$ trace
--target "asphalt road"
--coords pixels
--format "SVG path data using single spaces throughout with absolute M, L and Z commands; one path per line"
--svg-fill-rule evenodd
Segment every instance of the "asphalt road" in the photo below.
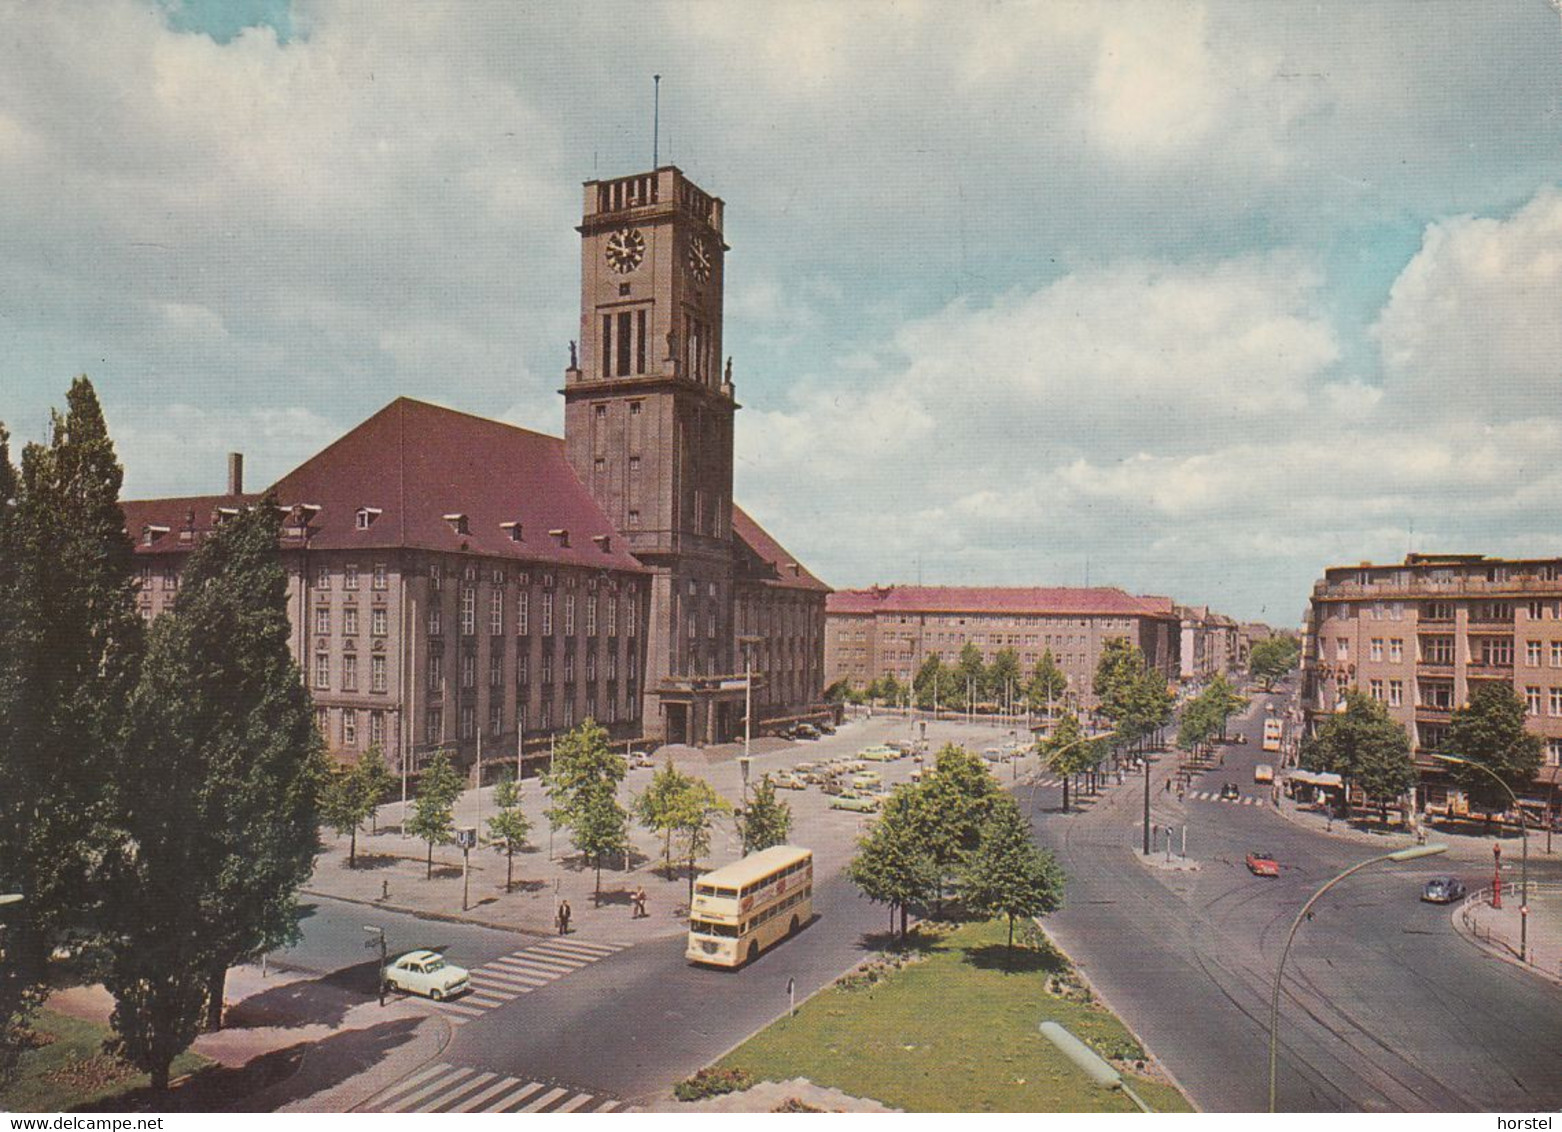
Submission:
M 1275 966 L 1295 912 L 1319 886 L 1350 864 L 1372 855 L 1372 847 L 1315 833 L 1283 819 L 1266 806 L 1188 799 L 1181 808 L 1157 790 L 1153 820 L 1178 826 L 1185 810 L 1189 857 L 1202 863 L 1198 872 L 1152 870 L 1139 861 L 1142 795 L 1121 790 L 1080 814 L 1060 815 L 1042 798 L 1032 809 L 1038 839 L 1056 850 L 1070 877 L 1068 907 L 1048 919 L 1048 926 L 1108 1000 L 1207 1111 L 1261 1111 L 1268 1106 L 1268 1013 Z M 1419 902 L 1420 884 L 1435 873 L 1454 872 L 1476 882 L 1476 867 L 1436 858 L 1364 870 L 1331 892 L 1300 931 L 1289 958 L 1281 1006 L 1278 1104 L 1281 1111 L 1385 1111 L 1556 1110 L 1562 1101 L 1562 990 L 1486 955 L 1455 934 L 1448 910 Z M 1251 782 L 1252 764 L 1275 759 L 1259 751 L 1260 713 L 1243 725 L 1250 744 L 1227 748 L 1226 763 L 1193 785 L 1194 794 L 1236 781 L 1246 796 L 1268 796 Z M 1254 848 L 1270 850 L 1282 865 L 1278 880 L 1253 877 L 1243 859 Z M 1533 876 L 1557 875 L 1555 862 L 1532 863 Z

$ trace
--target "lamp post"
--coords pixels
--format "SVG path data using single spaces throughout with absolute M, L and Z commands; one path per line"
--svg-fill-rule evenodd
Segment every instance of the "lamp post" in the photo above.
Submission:
M 1515 811 L 1518 815 L 1521 828 L 1520 925 L 1520 957 L 1522 962 L 1528 964 L 1527 933 L 1528 907 L 1527 902 L 1527 873 L 1528 839 L 1527 824 L 1524 813 L 1515 793 L 1505 780 L 1485 764 L 1464 757 L 1442 754 L 1431 754 L 1431 758 L 1438 761 L 1477 768 L 1498 782 L 1513 802 Z
M 380 1006 L 385 1006 L 386 990 L 386 983 L 385 970 L 388 960 L 387 943 L 383 928 L 377 926 L 363 925 L 363 931 L 377 937 L 365 941 L 365 947 L 372 948 L 377 946 L 380 953 L 380 962 L 377 980 Z
M 1280 995 L 1284 968 L 1288 954 L 1297 931 L 1318 900 L 1337 884 L 1358 871 L 1381 862 L 1402 862 L 1445 853 L 1448 847 L 1442 844 L 1410 847 L 1364 860 L 1344 870 L 1317 890 L 1301 908 L 1292 924 L 1278 963 L 1272 991 L 1269 1031 L 1269 1112 L 1276 1112 L 1277 1056 L 1278 1049 L 1277 1036 Z
M 1039 1023 L 1039 1032 L 1048 1040 L 1070 1061 L 1100 1087 L 1111 1089 L 1119 1089 L 1135 1103 L 1142 1112 L 1153 1113 L 1153 1109 L 1129 1087 L 1119 1072 L 1087 1045 L 1056 1021 L 1047 1020 Z

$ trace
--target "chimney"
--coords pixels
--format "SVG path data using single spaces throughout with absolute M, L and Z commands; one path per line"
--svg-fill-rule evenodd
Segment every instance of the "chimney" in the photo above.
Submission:
M 228 454 L 227 461 L 228 494 L 234 496 L 243 495 L 243 453 L 233 452 Z

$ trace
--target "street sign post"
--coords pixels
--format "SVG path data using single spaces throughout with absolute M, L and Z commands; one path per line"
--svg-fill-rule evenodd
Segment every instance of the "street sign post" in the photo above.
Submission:
M 476 846 L 477 840 L 477 831 L 475 827 L 463 827 L 456 830 L 456 840 L 463 853 L 463 912 L 469 908 L 469 855 L 472 848 Z

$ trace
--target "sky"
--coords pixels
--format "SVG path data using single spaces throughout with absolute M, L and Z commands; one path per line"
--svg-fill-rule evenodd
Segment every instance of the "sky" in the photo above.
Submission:
M 726 201 L 726 348 L 738 387 L 736 499 L 816 573 L 838 589 L 883 582 L 1114 586 L 1293 626 L 1324 566 L 1431 551 L 1562 557 L 1562 22 L 1548 0 L 1281 3 L 733 2 L 462 3 L 311 0 L 0 0 L 0 418 L 19 439 L 41 439 L 74 374 L 94 379 L 126 470 L 126 497 L 220 491 L 226 451 L 245 452 L 250 486 L 272 481 L 400 394 L 560 434 L 563 372 L 578 322 L 580 182 L 641 172 L 652 164 L 652 74 L 662 75 L 659 156 Z

